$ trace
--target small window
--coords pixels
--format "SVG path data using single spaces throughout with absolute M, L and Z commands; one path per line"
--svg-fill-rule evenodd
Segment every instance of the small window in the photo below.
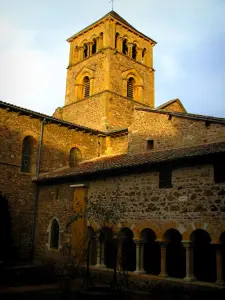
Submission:
M 172 186 L 172 170 L 170 169 L 166 170 L 161 170 L 159 173 L 159 188 L 171 188 Z
M 28 173 L 32 172 L 31 171 L 31 160 L 33 144 L 33 140 L 32 137 L 28 136 L 26 136 L 23 141 L 22 150 L 21 168 L 21 172 Z
M 132 50 L 132 57 L 135 61 L 136 60 L 137 54 L 137 45 L 135 45 L 137 44 L 133 45 Z
M 82 159 L 81 151 L 77 148 L 73 148 L 70 150 L 69 165 L 71 167 L 73 167 L 77 165 Z
M 86 76 L 84 79 L 84 98 L 86 98 L 90 96 L 90 81 L 89 77 Z
M 215 183 L 224 183 L 225 181 L 225 167 L 223 163 L 216 162 L 215 164 L 214 162 L 214 179 Z
M 147 150 L 151 150 L 154 149 L 154 140 L 147 140 Z
M 84 51 L 83 49 L 84 57 L 85 58 L 87 58 L 88 54 L 88 46 L 85 42 L 84 47 Z
M 133 100 L 134 96 L 134 77 L 133 79 L 132 77 L 128 79 L 127 84 L 127 96 L 128 98 L 132 98 Z
M 115 36 L 115 48 L 119 47 L 118 46 L 119 33 L 117 32 Z
M 128 53 L 127 39 L 124 39 L 123 41 L 123 45 L 122 50 L 123 54 L 127 55 Z
M 92 49 L 92 54 L 95 54 L 97 49 L 97 44 L 96 39 L 93 40 Z
M 146 53 L 146 49 L 144 48 L 142 52 L 142 63 L 144 63 L 145 55 Z
M 55 219 L 54 218 L 51 225 L 51 229 L 50 244 L 50 248 L 53 249 L 58 249 L 59 247 L 59 225 L 57 220 Z

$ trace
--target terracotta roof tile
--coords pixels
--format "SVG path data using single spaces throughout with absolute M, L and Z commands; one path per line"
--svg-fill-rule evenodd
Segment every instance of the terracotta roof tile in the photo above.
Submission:
M 139 166 L 150 165 L 154 165 L 165 162 L 169 162 L 182 160 L 188 160 L 188 159 L 202 156 L 206 156 L 217 153 L 225 153 L 225 142 L 219 142 L 221 143 L 216 143 L 200 145 L 196 146 L 179 148 L 166 150 L 162 151 L 155 151 L 133 155 L 129 154 L 118 155 L 109 157 L 103 157 L 85 162 L 81 163 L 75 167 L 66 169 L 56 170 L 50 173 L 42 173 L 39 177 L 34 179 L 34 181 L 43 182 L 45 181 L 63 178 L 77 178 L 84 177 L 87 175 L 101 173 L 108 171 L 113 171 L 121 169 L 133 168 Z

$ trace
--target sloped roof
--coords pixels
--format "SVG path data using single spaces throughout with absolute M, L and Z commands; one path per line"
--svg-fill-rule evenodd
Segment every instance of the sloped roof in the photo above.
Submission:
M 80 179 L 92 174 L 98 174 L 103 173 L 109 171 L 116 171 L 124 169 L 131 169 L 140 166 L 148 166 L 153 167 L 161 163 L 170 162 L 190 160 L 190 159 L 204 157 L 208 157 L 213 154 L 224 153 L 225 155 L 225 142 L 220 142 L 216 143 L 206 144 L 196 146 L 179 148 L 175 148 L 166 150 L 157 151 L 153 151 L 146 153 L 140 153 L 135 155 L 127 154 L 113 156 L 107 157 L 103 157 L 93 160 L 88 161 L 81 163 L 75 167 L 71 168 L 67 168 L 55 170 L 51 172 L 46 173 L 42 173 L 39 177 L 34 179 L 35 182 L 41 182 L 52 181 L 62 179 Z
M 157 108 L 155 109 L 151 108 L 135 107 L 135 110 L 142 111 L 157 113 L 161 114 L 165 114 L 182 118 L 186 118 L 191 119 L 205 121 L 211 123 L 220 123 L 225 124 L 225 118 L 213 117 L 214 116 L 201 115 L 188 113 L 178 112 L 173 112 L 167 111 Z
M 157 107 L 156 109 L 164 109 L 169 106 L 176 102 L 179 103 L 179 104 L 183 109 L 186 113 L 187 112 L 185 108 L 180 100 L 181 99 L 175 98 L 177 99 L 173 99 L 166 102 Z
M 72 41 L 76 36 L 80 34 L 84 31 L 85 31 L 91 27 L 95 25 L 99 22 L 103 20 L 105 18 L 109 16 L 110 16 L 116 19 L 123 24 L 131 28 L 139 34 L 146 38 L 150 40 L 155 44 L 158 43 L 149 37 L 145 35 L 136 29 L 129 23 L 117 13 L 113 10 L 111 11 L 101 18 L 90 25 L 86 27 L 77 33 L 73 35 L 67 39 L 68 42 Z

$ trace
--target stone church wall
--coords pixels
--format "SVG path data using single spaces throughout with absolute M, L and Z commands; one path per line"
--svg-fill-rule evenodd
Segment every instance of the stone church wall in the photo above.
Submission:
M 36 173 L 36 169 L 38 153 L 38 148 L 40 133 L 40 125 L 41 123 L 39 119 L 12 112 L 5 109 L 0 109 L 0 191 L 7 196 L 9 203 L 13 226 L 13 238 L 17 247 L 23 246 L 23 256 L 28 257 L 31 244 L 31 237 L 33 210 L 33 205 L 35 193 L 35 186 L 32 182 L 32 178 Z M 41 156 L 41 172 L 61 167 L 68 167 L 69 163 L 69 152 L 72 147 L 78 147 L 81 151 L 82 155 L 85 160 L 98 156 L 98 137 L 93 134 L 86 133 L 55 124 L 44 124 L 43 141 Z M 20 170 L 21 166 L 22 144 L 25 136 L 31 136 L 33 139 L 32 164 L 31 173 L 22 173 Z
M 205 121 L 183 118 L 172 116 L 171 120 L 167 114 L 163 114 L 151 112 L 139 111 L 135 110 L 134 115 L 133 122 L 129 128 L 129 136 L 128 140 L 129 144 L 129 151 L 133 153 L 147 151 L 147 140 L 154 140 L 154 150 L 172 148 L 215 142 L 225 140 L 225 124 L 211 123 L 207 126 Z

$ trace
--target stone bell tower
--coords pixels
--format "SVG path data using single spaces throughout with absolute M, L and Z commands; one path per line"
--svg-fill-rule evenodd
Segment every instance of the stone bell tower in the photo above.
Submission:
M 129 126 L 132 118 L 132 111 L 134 106 L 145 106 L 154 107 L 154 80 L 153 57 L 153 46 L 157 43 L 138 31 L 113 10 L 102 18 L 71 37 L 67 40 L 70 44 L 69 66 L 67 72 L 66 89 L 65 106 L 56 110 L 54 116 L 61 119 L 104 131 L 121 129 Z

